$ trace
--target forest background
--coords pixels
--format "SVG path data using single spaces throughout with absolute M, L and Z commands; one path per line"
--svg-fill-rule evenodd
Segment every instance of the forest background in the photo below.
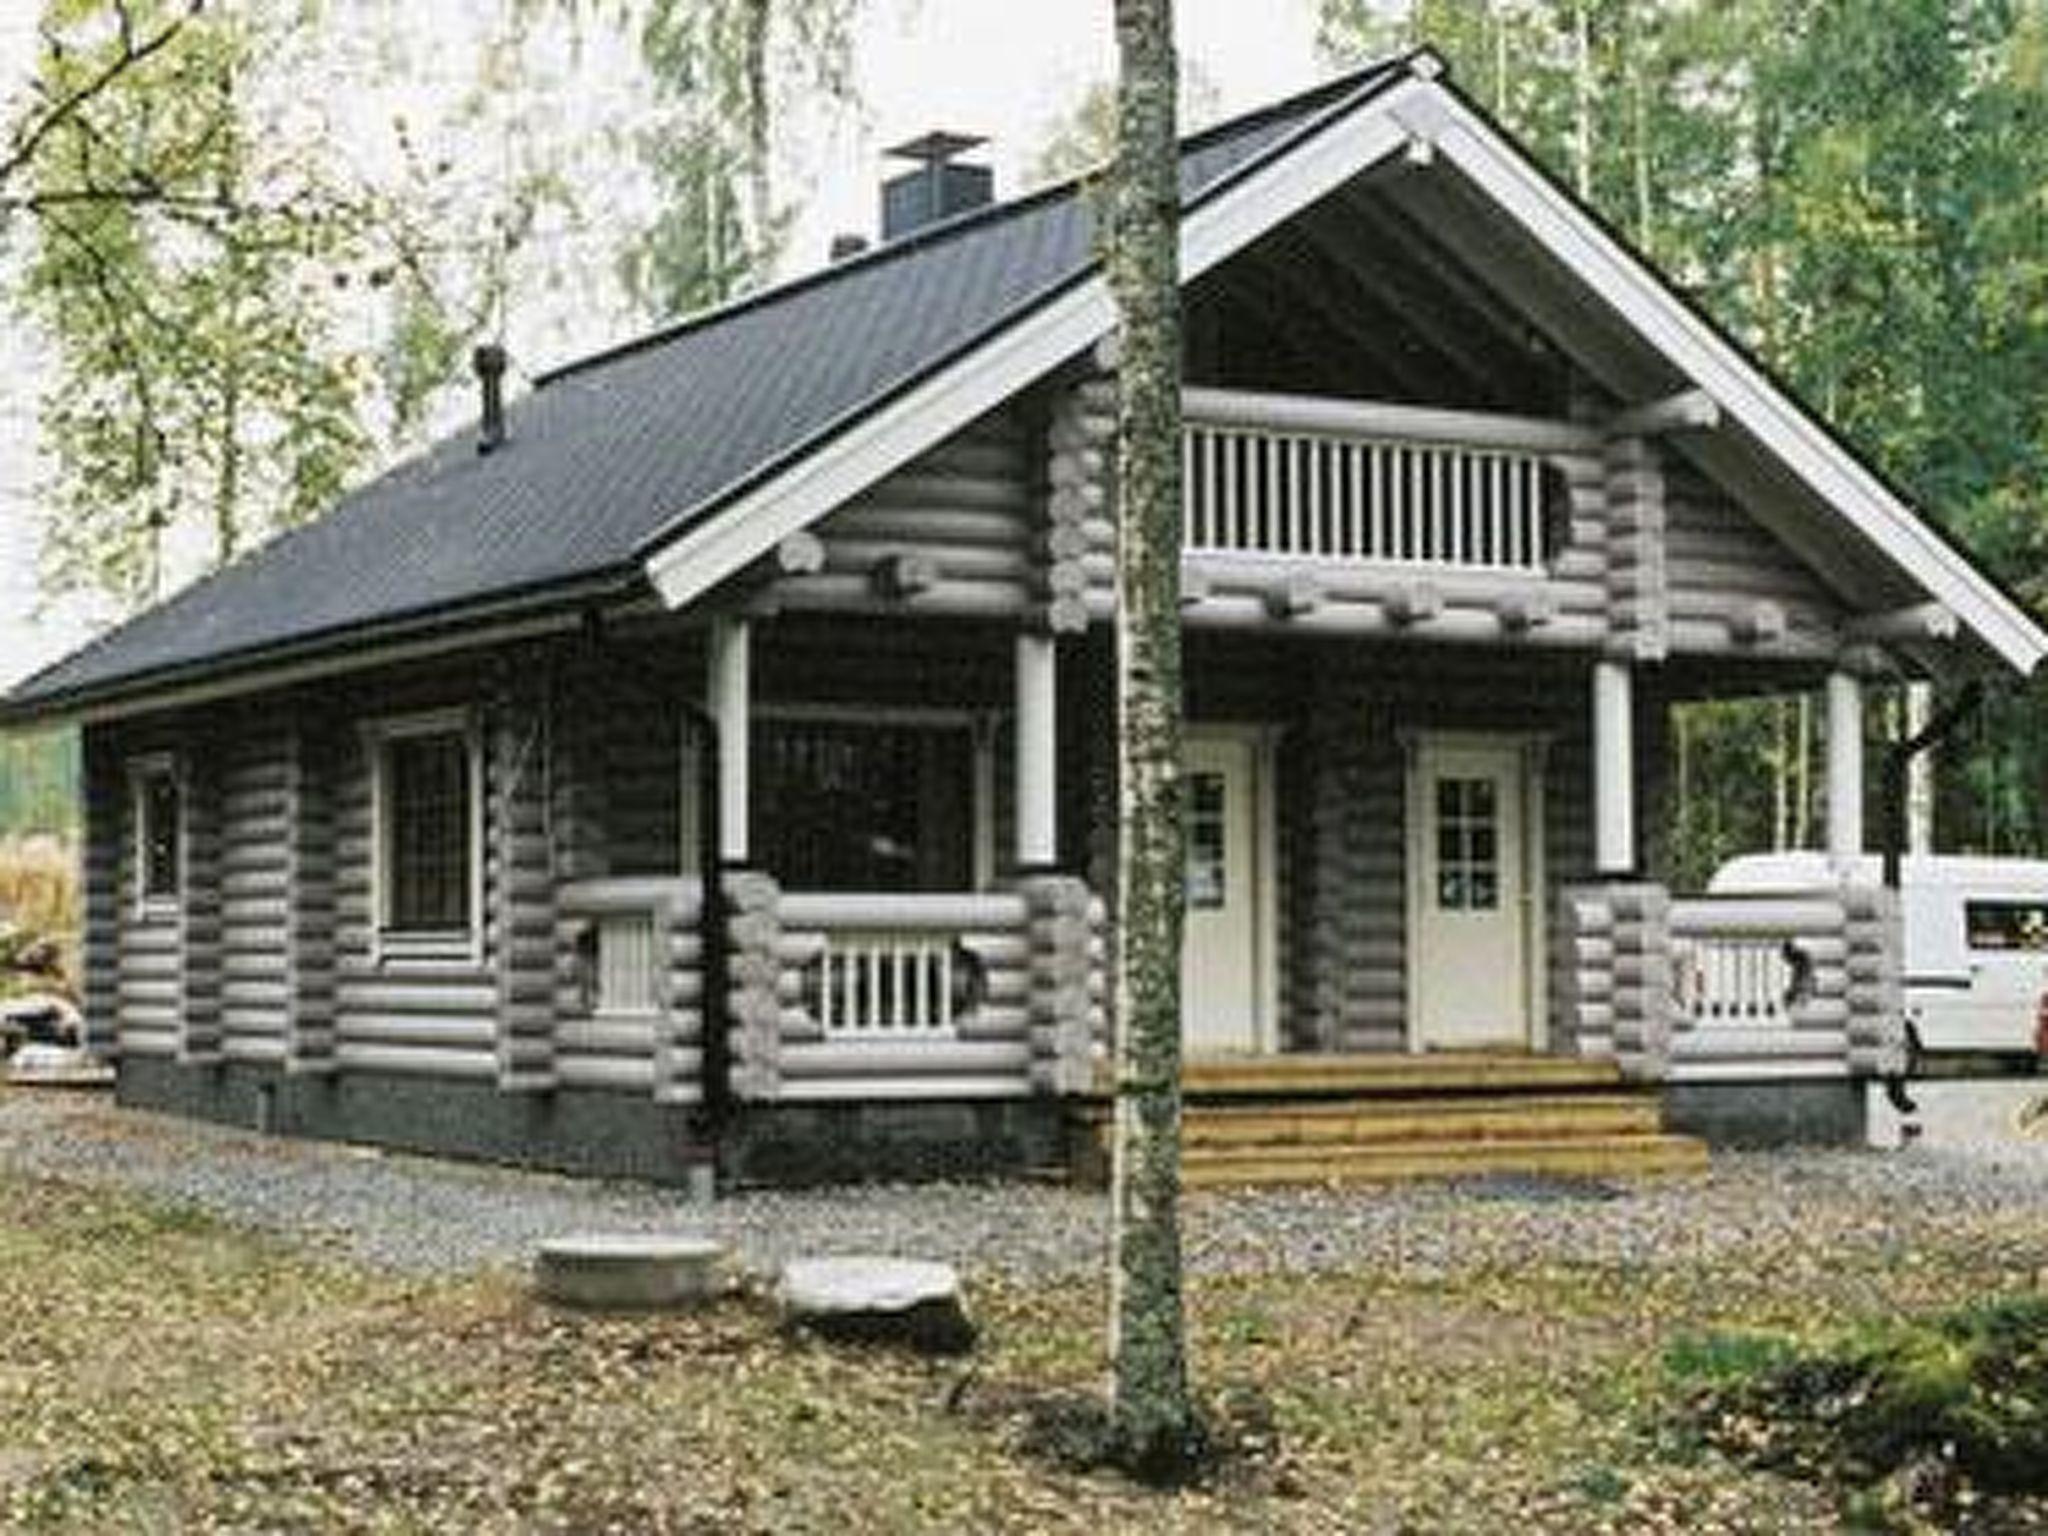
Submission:
M 43 463 L 40 591 L 113 618 L 309 517 L 458 418 L 473 343 L 518 334 L 530 346 L 605 339 L 724 300 L 789 271 L 796 202 L 777 177 L 779 136 L 834 112 L 858 113 L 851 54 L 863 8 L 907 0 L 452 0 L 425 41 L 414 9 L 374 0 L 44 0 L 33 87 L 0 124 L 0 269 L 17 322 L 33 327 L 52 364 L 32 406 Z M 2048 0 L 1314 0 L 1322 60 L 1331 71 L 1421 40 L 1445 54 L 1455 79 L 2040 614 L 2048 597 Z M 1810 845 L 1823 825 L 1823 710 L 1800 695 L 1686 707 L 1676 717 L 1668 874 L 1690 887 L 1734 852 Z M 1946 850 L 2048 851 L 2048 689 L 1998 691 L 1938 762 L 1936 840 Z M 56 734 L 0 741 L 0 834 L 72 829 L 76 743 Z M 1031 153 L 1040 177 L 1069 173 L 1108 152 L 1107 86 L 1088 91 Z M 1866 714 L 1874 744 L 1905 730 L 1901 689 Z M 391 102 L 394 84 L 413 109 L 349 125 L 350 101 Z M 343 151 L 354 132 L 383 136 L 374 177 Z M 1185 89 L 1196 124 L 1217 98 L 1195 67 Z

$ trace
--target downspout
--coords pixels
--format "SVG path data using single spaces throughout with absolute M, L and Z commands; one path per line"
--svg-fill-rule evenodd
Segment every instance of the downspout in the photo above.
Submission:
M 702 985 L 701 1012 L 700 1100 L 692 1126 L 707 1148 L 712 1189 L 721 1186 L 721 1153 L 732 1110 L 730 1016 L 728 973 L 728 918 L 720 800 L 721 738 L 717 719 L 699 703 L 671 693 L 669 679 L 655 675 L 637 657 L 607 646 L 601 613 L 593 608 L 584 614 L 585 635 L 617 670 L 647 692 L 677 703 L 702 740 L 698 758 L 698 866 L 701 891 L 698 925 Z
M 1902 860 L 1907 837 L 1907 779 L 1911 761 L 1938 744 L 1981 707 L 1986 693 L 1981 681 L 1973 678 L 1914 735 L 1887 748 L 1881 770 L 1880 794 L 1883 818 L 1882 885 L 1895 893 L 1900 889 Z M 1916 1106 L 1906 1092 L 1905 1081 L 1917 1071 L 1921 1057 L 1921 1045 L 1916 1028 L 1909 1017 L 1904 1022 L 1907 1044 L 1905 1071 L 1882 1080 L 1889 1101 L 1901 1114 L 1914 1114 Z
M 1882 882 L 1886 888 L 1896 890 L 1900 885 L 1902 857 L 1907 840 L 1906 792 L 1908 771 L 1911 761 L 1940 742 L 1982 705 L 1985 691 L 1981 681 L 1973 679 L 1965 683 L 1953 700 L 1937 711 L 1918 733 L 1887 748 L 1881 771 L 1881 796 L 1884 818 Z

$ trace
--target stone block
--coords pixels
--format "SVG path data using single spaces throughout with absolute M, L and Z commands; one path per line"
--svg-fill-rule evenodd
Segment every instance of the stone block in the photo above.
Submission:
M 777 1294 L 785 1326 L 841 1342 L 891 1344 L 930 1354 L 958 1354 L 971 1349 L 977 1334 L 961 1303 L 957 1272 L 947 1263 L 867 1255 L 791 1259 L 781 1273 Z

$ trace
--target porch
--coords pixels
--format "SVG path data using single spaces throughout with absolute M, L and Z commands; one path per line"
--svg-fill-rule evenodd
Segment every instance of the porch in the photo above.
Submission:
M 1675 898 L 1652 877 L 1666 713 L 1689 687 L 1677 662 L 1769 686 L 1827 681 L 1831 850 L 1861 850 L 1861 688 L 1873 643 L 1656 439 L 1712 415 L 1692 396 L 1584 422 L 1191 386 L 1185 427 L 1189 882 L 1186 1042 L 1190 1055 L 1424 1056 L 1477 1049 L 1608 1063 L 1631 1080 L 1853 1077 L 1892 1069 L 1897 1053 L 1896 933 L 1881 895 L 1846 891 L 1775 905 Z M 982 438 L 896 480 L 783 549 L 712 615 L 694 658 L 718 751 L 684 742 L 647 781 L 682 806 L 658 837 L 683 851 L 673 879 L 613 878 L 615 858 L 579 858 L 557 897 L 555 1080 L 691 1102 L 702 1093 L 704 988 L 716 984 L 725 1010 L 724 1087 L 738 1103 L 966 1102 L 1085 1093 L 1106 1047 L 1115 803 L 1109 640 L 1112 600 L 1103 389 L 1086 380 L 1054 391 L 1045 436 L 1048 522 L 1035 586 L 1009 522 L 1012 489 L 985 478 L 1015 450 Z M 619 842 L 594 819 L 648 823 L 645 785 L 581 798 L 572 832 L 605 847 Z M 717 934 L 704 930 L 700 868 L 722 869 Z M 611 772 L 589 743 L 570 780 Z

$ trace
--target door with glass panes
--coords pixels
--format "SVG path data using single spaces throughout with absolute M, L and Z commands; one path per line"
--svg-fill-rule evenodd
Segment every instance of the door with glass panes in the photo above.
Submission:
M 1418 744 L 1410 803 L 1414 884 L 1411 891 L 1410 978 L 1414 1044 L 1425 1050 L 1528 1045 L 1529 1041 L 1528 855 L 1525 823 L 1526 777 L 1524 746 L 1515 740 L 1435 739 Z
M 1258 913 L 1262 875 L 1255 776 L 1258 758 L 1255 732 L 1189 731 L 1184 748 L 1184 782 L 1187 856 L 1185 925 L 1182 974 L 1183 1048 L 1194 1054 L 1248 1052 L 1258 1048 L 1261 993 Z

